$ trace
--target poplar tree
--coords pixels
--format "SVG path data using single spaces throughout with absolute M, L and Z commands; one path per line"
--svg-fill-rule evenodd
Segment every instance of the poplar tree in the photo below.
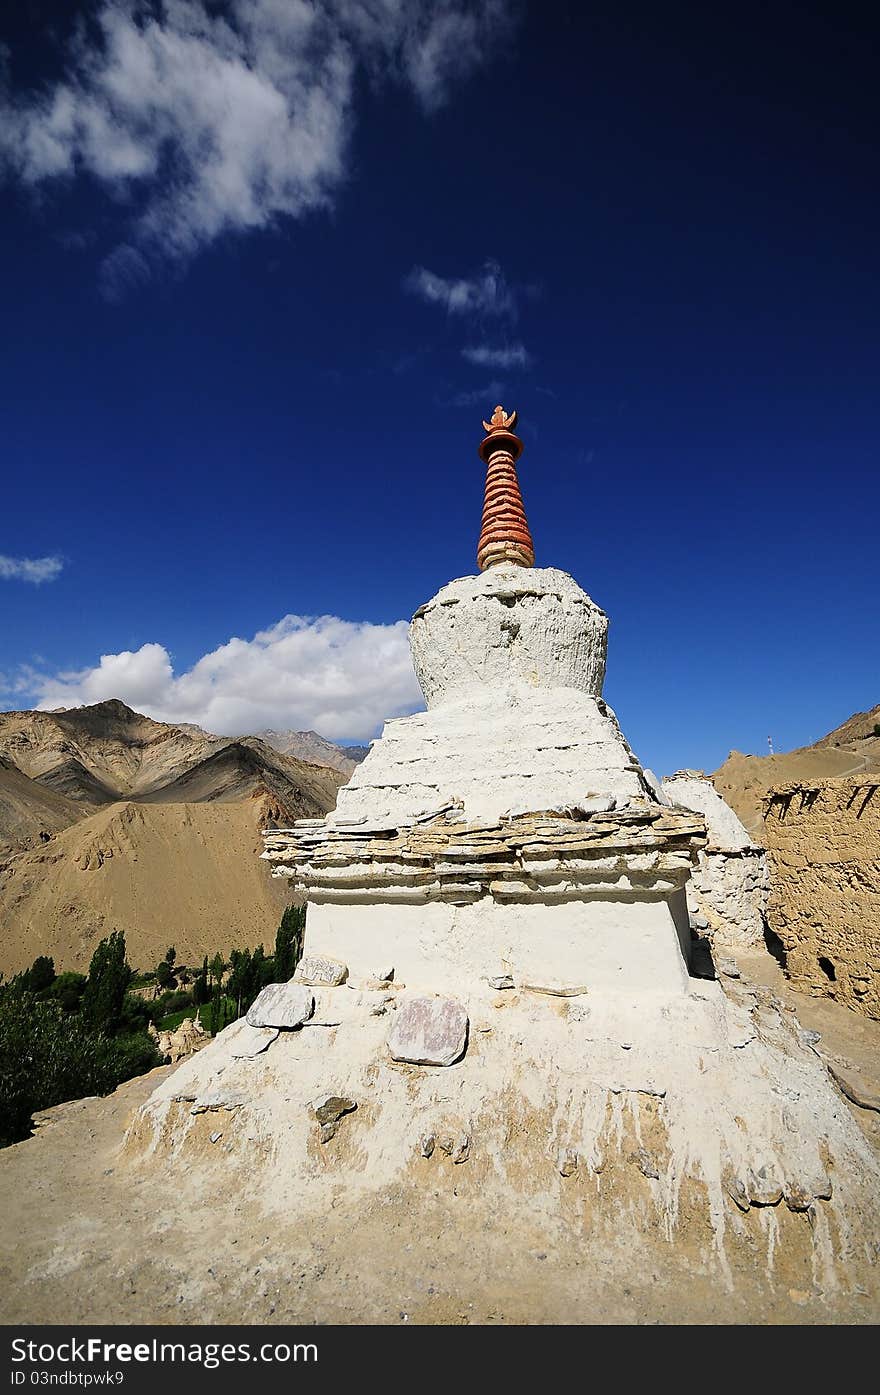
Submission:
M 81 1011 L 84 1018 L 97 1030 L 112 1034 L 120 1024 L 124 1000 L 133 974 L 126 960 L 126 947 L 124 933 L 116 929 L 108 938 L 101 940 L 92 957 L 86 984 L 82 999 Z

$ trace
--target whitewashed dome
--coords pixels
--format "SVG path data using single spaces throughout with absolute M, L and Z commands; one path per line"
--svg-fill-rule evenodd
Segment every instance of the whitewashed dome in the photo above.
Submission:
M 554 568 L 533 568 L 497 564 L 478 575 L 459 578 L 444 586 L 435 597 L 416 611 L 410 629 L 410 643 L 415 669 L 428 709 L 458 699 L 482 687 L 502 688 L 516 687 L 573 689 L 597 698 L 601 697 L 606 665 L 608 618 L 567 572 Z

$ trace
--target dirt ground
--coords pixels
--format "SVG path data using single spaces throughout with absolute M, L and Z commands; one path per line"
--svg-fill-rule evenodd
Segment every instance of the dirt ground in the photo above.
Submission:
M 0 1320 L 8 1324 L 179 1323 L 680 1324 L 864 1324 L 878 1321 L 878 1302 L 865 1289 L 832 1296 L 806 1280 L 799 1288 L 773 1282 L 760 1263 L 728 1289 L 704 1270 L 693 1252 L 656 1237 L 650 1264 L 609 1247 L 560 1241 L 559 1229 L 526 1206 L 489 1214 L 460 1169 L 449 1169 L 438 1190 L 423 1190 L 417 1204 L 402 1189 L 354 1203 L 341 1186 L 326 1217 L 306 1224 L 295 1215 L 267 1220 L 254 1185 L 230 1184 L 219 1163 L 175 1171 L 133 1166 L 120 1152 L 125 1123 L 171 1066 L 123 1085 L 114 1095 L 65 1104 L 40 1115 L 34 1137 L 0 1153 Z M 875 1095 L 880 1077 L 880 1026 L 836 1004 L 791 993 L 772 959 L 740 957 L 743 976 L 766 982 L 797 1010 L 803 1025 L 822 1033 L 820 1048 Z M 880 1112 L 849 1105 L 868 1138 L 880 1150 Z

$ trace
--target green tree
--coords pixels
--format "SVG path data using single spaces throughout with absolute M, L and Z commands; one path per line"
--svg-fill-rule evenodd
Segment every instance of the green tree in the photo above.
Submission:
M 173 945 L 166 950 L 165 960 L 173 971 L 176 960 L 176 948 Z
M 226 1024 L 226 1001 L 223 982 L 226 964 L 221 953 L 217 952 L 210 964 L 212 986 L 211 1001 L 211 1035 L 215 1036 Z
M 145 1033 L 149 1023 L 152 1019 L 151 1005 L 138 995 L 129 992 L 125 996 L 122 1006 L 119 1024 L 119 1030 L 124 1033 Z
M 60 1003 L 50 999 L 39 999 L 16 983 L 0 987 L 0 1147 L 28 1136 L 34 1112 L 83 1095 L 107 1093 L 124 1079 L 162 1063 L 147 1034 L 112 1038 L 91 1029 L 82 1014 L 65 1012 Z
M 252 974 L 252 957 L 249 949 L 239 950 L 234 948 L 230 954 L 230 971 L 227 990 L 236 1005 L 236 1015 L 240 1016 L 250 1005 L 247 999 L 250 989 Z
M 84 1020 L 95 1029 L 111 1034 L 117 1030 L 121 1020 L 123 1004 L 132 976 L 132 971 L 126 960 L 126 950 L 124 933 L 115 929 L 108 938 L 101 940 L 92 957 L 87 981 L 82 999 L 81 1012 Z
M 286 982 L 291 978 L 302 955 L 306 914 L 306 906 L 289 906 L 285 909 L 276 935 L 274 959 L 274 982 Z
M 27 981 L 26 986 L 32 993 L 39 994 L 51 988 L 56 978 L 55 966 L 52 958 L 45 956 L 37 956 L 30 970 L 23 976 Z
M 193 987 L 193 1001 L 196 1007 L 205 1005 L 210 1000 L 210 991 L 208 979 L 208 963 L 207 956 L 205 956 L 202 968 L 195 980 Z
M 170 987 L 174 982 L 174 974 L 171 966 L 167 960 L 163 960 L 157 965 L 156 974 L 156 980 L 159 986 L 163 990 Z
M 267 982 L 271 981 L 273 966 L 272 960 L 266 956 L 264 948 L 261 943 L 252 951 L 250 971 L 246 987 L 247 1003 L 243 1010 L 246 1011 Z

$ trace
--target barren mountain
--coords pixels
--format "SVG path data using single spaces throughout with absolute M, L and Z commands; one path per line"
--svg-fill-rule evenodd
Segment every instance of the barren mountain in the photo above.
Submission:
M 258 738 L 220 738 L 193 727 L 156 722 L 115 700 L 62 712 L 0 712 L 0 971 L 8 973 L 29 965 L 38 954 L 52 954 L 58 969 L 85 968 L 98 940 L 115 928 L 125 929 L 130 961 L 145 969 L 173 942 L 183 960 L 241 945 L 272 942 L 286 897 L 283 885 L 272 881 L 266 864 L 259 861 L 261 827 L 325 813 L 333 807 L 344 774 L 326 765 L 309 763 L 278 752 Z
M 45 787 L 23 774 L 8 757 L 0 754 L 0 847 L 5 845 L 20 849 L 44 840 L 81 818 L 84 811 L 76 802 L 50 788 Z
M 95 705 L 54 712 L 29 711 L 0 713 L 0 754 L 6 755 L 26 776 L 88 803 L 101 803 L 158 788 L 223 744 L 224 740 L 196 729 L 160 723 L 137 713 L 116 699 Z
M 334 803 L 341 776 L 325 765 L 313 764 L 276 752 L 259 739 L 217 737 L 198 728 L 157 722 L 134 711 L 116 699 L 98 704 L 59 712 L 0 712 L 0 756 L 11 771 L 17 770 L 28 784 L 17 781 L 15 802 L 24 810 L 25 803 L 38 804 L 51 792 L 65 798 L 65 820 L 56 824 L 61 827 L 90 810 L 120 800 L 163 802 L 238 800 L 261 794 L 269 795 L 277 806 L 277 818 L 283 821 L 329 809 Z M 0 815 L 0 837 L 20 838 L 14 817 Z
M 358 763 L 364 759 L 369 750 L 369 746 L 340 746 L 327 740 L 314 731 L 303 731 L 266 729 L 258 734 L 259 738 L 278 752 L 306 761 L 329 766 L 348 776 L 352 773 Z
M 9 974 L 30 964 L 38 953 L 50 955 L 58 968 L 86 970 L 97 941 L 117 928 L 125 932 L 129 962 L 140 969 L 154 968 L 169 943 L 176 946 L 180 963 L 200 963 L 204 955 L 261 942 L 270 949 L 286 899 L 285 885 L 272 879 L 261 859 L 261 827 L 272 807 L 265 796 L 235 802 L 156 804 L 120 802 L 103 807 L 39 846 L 9 858 L 0 865 L 0 971 Z
M 716 788 L 734 809 L 750 833 L 761 842 L 763 800 L 769 789 L 799 782 L 880 770 L 880 737 L 874 734 L 874 726 L 880 726 L 880 704 L 869 711 L 855 714 L 840 726 L 810 745 L 789 752 L 765 756 L 755 756 L 733 751 L 712 777 Z

